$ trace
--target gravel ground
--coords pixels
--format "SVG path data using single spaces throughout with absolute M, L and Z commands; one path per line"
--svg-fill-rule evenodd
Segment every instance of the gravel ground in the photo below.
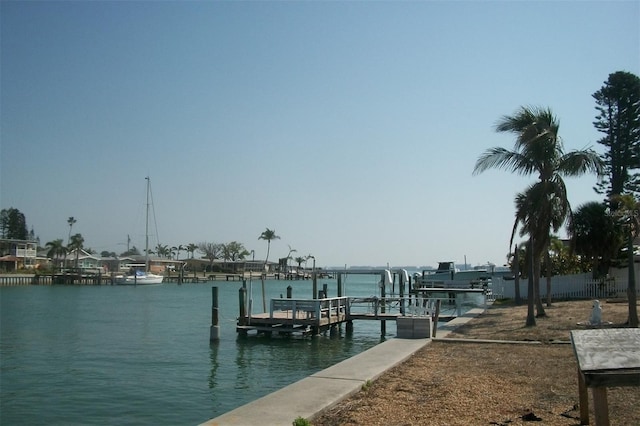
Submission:
M 312 420 L 313 426 L 346 425 L 520 425 L 528 424 L 561 425 L 579 425 L 577 365 L 569 339 L 569 330 L 583 328 L 576 323 L 588 321 L 592 301 L 556 302 L 546 309 L 547 317 L 538 318 L 536 327 L 525 327 L 527 307 L 504 303 L 496 303 L 483 314 L 456 330 L 449 338 L 507 340 L 524 342 L 519 344 L 496 343 L 463 343 L 450 341 L 434 341 L 418 352 L 407 361 L 386 373 L 356 394 L 329 408 Z M 609 388 L 608 395 L 611 425 L 640 425 L 640 387 Z M 626 303 L 603 302 L 603 319 L 621 327 L 627 318 L 628 307 Z M 591 418 L 593 423 L 593 403 L 589 392 Z M 539 341 L 543 344 L 524 344 L 530 341 Z

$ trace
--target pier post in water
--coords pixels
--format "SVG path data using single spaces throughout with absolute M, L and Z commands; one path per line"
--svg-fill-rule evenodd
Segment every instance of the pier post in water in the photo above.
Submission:
M 220 331 L 218 323 L 219 320 L 218 311 L 219 302 L 218 297 L 218 287 L 214 286 L 212 288 L 212 322 L 210 330 L 210 342 L 218 341 L 220 337 Z
M 312 274 L 312 292 L 313 296 L 312 296 L 315 300 L 318 296 L 317 279 L 317 275 L 315 271 Z
M 403 317 L 405 314 L 405 304 L 404 295 L 405 279 L 404 281 L 405 276 L 404 273 L 400 273 L 399 286 L 400 307 L 400 313 Z
M 343 289 L 342 274 L 338 274 L 337 277 L 337 297 L 343 297 Z
M 246 306 L 247 290 L 244 286 L 239 289 L 239 325 L 246 325 L 247 311 Z
M 286 295 L 287 299 L 291 299 L 292 297 L 292 287 L 293 286 L 289 285 L 286 290 Z

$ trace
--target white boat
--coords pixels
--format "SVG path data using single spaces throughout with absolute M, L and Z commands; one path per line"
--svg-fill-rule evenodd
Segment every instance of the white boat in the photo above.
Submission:
M 146 177 L 147 182 L 146 201 L 145 235 L 145 262 L 142 268 L 132 267 L 130 273 L 126 275 L 120 275 L 115 278 L 116 284 L 123 285 L 138 285 L 161 284 L 165 276 L 156 274 L 150 272 L 149 247 L 149 218 L 150 196 L 151 189 L 150 182 L 150 178 Z
M 160 284 L 163 282 L 164 276 L 151 273 L 144 270 L 135 270 L 132 274 L 121 276 L 116 278 L 116 283 L 120 285 L 139 285 Z
M 434 271 L 432 270 L 423 270 L 421 275 L 418 273 L 414 275 L 415 282 L 421 287 L 463 288 L 480 288 L 487 289 L 491 284 L 491 272 L 486 269 L 477 269 L 462 271 L 455 268 L 454 262 L 448 261 L 446 262 L 439 262 L 438 269 Z

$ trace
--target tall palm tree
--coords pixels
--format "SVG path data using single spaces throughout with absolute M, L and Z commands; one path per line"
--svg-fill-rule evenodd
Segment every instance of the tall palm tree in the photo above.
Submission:
M 291 253 L 297 252 L 297 250 L 292 248 L 289 244 L 288 246 L 289 250 L 287 255 L 286 258 L 286 273 L 289 273 L 288 265 L 288 261 L 293 258 L 291 257 Z
M 268 259 L 270 251 L 270 245 L 271 241 L 276 239 L 280 239 L 280 237 L 275 234 L 275 230 L 272 230 L 268 228 L 265 228 L 267 229 L 263 232 L 262 232 L 258 239 L 261 240 L 266 240 L 268 244 L 268 248 L 265 260 L 265 269 L 268 262 Z
M 73 217 L 69 217 L 67 221 L 67 222 L 69 226 L 68 240 L 67 244 L 69 244 L 71 239 L 72 226 L 78 221 Z
M 528 299 L 530 313 L 532 304 L 535 304 L 537 316 L 545 316 L 545 311 L 540 298 L 540 286 L 541 264 L 542 256 L 546 251 L 551 240 L 548 234 L 544 240 L 537 235 L 541 223 L 549 223 L 556 233 L 567 217 L 566 205 L 560 201 L 560 197 L 555 197 L 548 212 L 541 209 L 542 204 L 541 200 L 545 196 L 539 193 L 540 187 L 533 184 L 523 193 L 517 194 L 515 199 L 516 211 L 516 219 L 513 226 L 510 245 L 519 226 L 520 226 L 520 236 L 529 235 L 528 253 L 527 262 L 533 260 L 529 269 L 533 272 L 527 275 L 530 277 L 528 284 L 533 286 L 532 292 L 534 299 Z M 535 256 L 537 248 L 542 250 L 537 258 Z M 526 325 L 535 325 L 529 318 Z
M 267 229 L 263 232 L 262 232 L 258 239 L 266 240 L 268 244 L 268 248 L 264 264 L 264 269 L 262 277 L 262 285 L 263 307 L 263 311 L 266 312 L 266 305 L 265 286 L 264 279 L 266 275 L 267 269 L 268 258 L 270 250 L 270 244 L 272 240 L 281 238 L 275 234 L 275 230 Z
M 563 177 L 579 176 L 591 171 L 601 176 L 603 169 L 603 162 L 593 150 L 579 150 L 565 153 L 562 142 L 558 134 L 559 122 L 550 109 L 535 107 L 521 107 L 514 115 L 502 117 L 496 125 L 496 132 L 515 134 L 516 139 L 513 151 L 498 147 L 490 148 L 479 157 L 474 168 L 474 175 L 492 168 L 505 169 L 521 175 L 537 175 L 538 181 L 516 197 L 517 210 L 515 227 L 522 224 L 524 232 L 530 236 L 532 243 L 534 286 L 539 289 L 540 261 L 549 244 L 550 230 L 556 232 L 566 220 L 571 220 L 571 210 Z M 540 300 L 536 300 L 539 309 L 539 315 L 545 315 Z

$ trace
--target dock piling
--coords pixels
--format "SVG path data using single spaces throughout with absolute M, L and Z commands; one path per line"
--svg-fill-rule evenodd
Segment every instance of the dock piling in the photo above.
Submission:
M 318 297 L 317 280 L 317 276 L 315 270 L 312 274 L 312 296 L 314 299 Z
M 239 325 L 246 325 L 247 311 L 246 305 L 247 299 L 247 290 L 244 286 L 239 289 L 239 313 L 240 311 L 239 320 Z
M 385 274 L 389 271 L 384 271 L 386 272 L 382 274 L 381 279 L 381 298 L 380 311 L 382 314 L 386 313 L 385 305 L 386 301 Z M 386 334 L 386 321 L 381 319 L 380 324 L 381 329 L 380 331 L 383 338 Z
M 220 337 L 220 331 L 218 323 L 219 319 L 218 312 L 219 301 L 218 300 L 218 287 L 214 286 L 212 288 L 212 324 L 210 330 L 210 342 L 218 341 Z
M 437 301 L 436 299 L 435 313 L 433 323 L 432 337 L 434 338 L 436 337 L 438 321 L 439 320 L 440 310 L 441 301 L 439 298 Z
M 405 307 L 404 292 L 405 282 L 404 278 L 405 278 L 404 274 L 400 274 L 399 285 L 400 306 L 400 313 L 401 315 L 405 315 Z

